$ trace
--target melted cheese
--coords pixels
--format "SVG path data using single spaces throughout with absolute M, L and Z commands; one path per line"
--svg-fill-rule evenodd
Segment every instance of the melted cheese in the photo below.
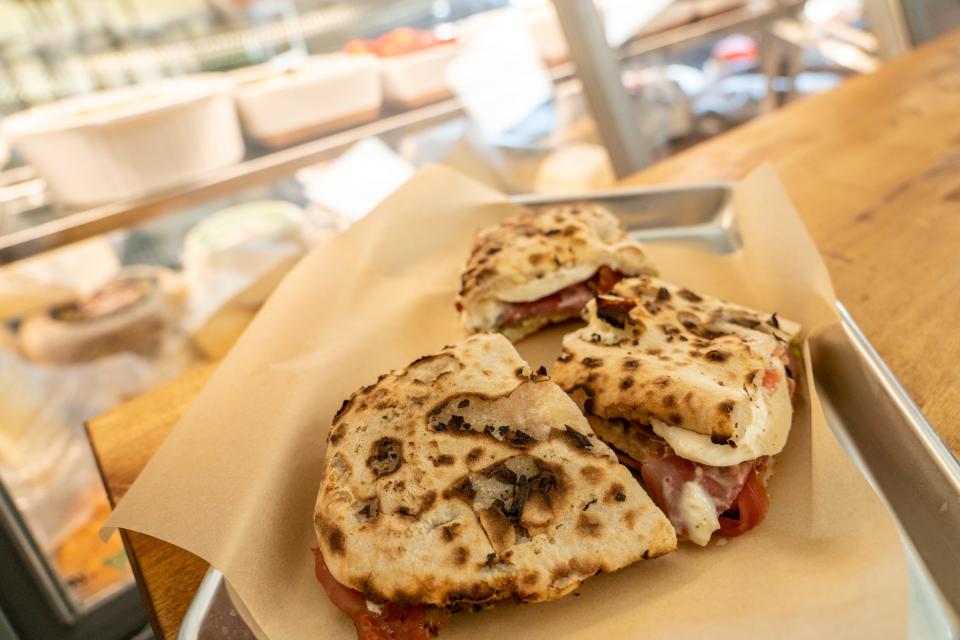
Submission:
M 760 457 L 779 453 L 785 445 L 792 421 L 792 409 L 784 371 L 780 365 L 781 381 L 773 395 L 761 390 L 755 392 L 750 404 L 750 414 L 748 424 L 741 426 L 739 434 L 732 439 L 736 446 L 712 443 L 710 436 L 671 426 L 656 420 L 651 421 L 654 432 L 668 443 L 680 457 L 696 462 L 712 466 L 729 466 Z
M 706 546 L 714 532 L 720 528 L 720 524 L 716 511 L 716 504 L 710 496 L 697 481 L 685 483 L 681 494 L 680 509 L 687 534 L 689 540 L 701 546 Z
M 502 301 L 511 303 L 532 302 L 553 294 L 571 285 L 577 284 L 590 278 L 597 271 L 597 266 L 585 265 L 568 267 L 545 273 L 543 277 L 527 281 L 505 289 L 497 293 L 497 298 Z

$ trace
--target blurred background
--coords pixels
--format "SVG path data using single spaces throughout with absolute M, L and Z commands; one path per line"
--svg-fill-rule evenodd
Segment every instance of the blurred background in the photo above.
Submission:
M 0 560 L 0 638 L 151 638 L 120 539 L 102 542 L 96 533 L 110 510 L 82 427 L 85 420 L 226 353 L 281 277 L 304 253 L 363 217 L 420 166 L 442 163 L 508 194 L 575 192 L 612 188 L 620 177 L 798 99 L 866 73 L 960 23 L 960 1 L 873 0 L 394 0 L 0 0 Z

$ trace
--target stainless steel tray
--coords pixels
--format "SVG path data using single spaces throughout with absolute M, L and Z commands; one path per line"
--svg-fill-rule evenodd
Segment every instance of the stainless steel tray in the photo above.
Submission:
M 960 638 L 960 465 L 870 344 L 844 307 L 838 303 L 841 322 L 828 332 L 811 340 L 814 375 L 829 425 L 848 454 L 885 501 L 899 523 L 910 572 L 910 638 Z M 634 237 L 645 242 L 691 242 L 713 252 L 734 252 L 741 244 L 732 205 L 732 184 L 710 183 L 678 188 L 627 189 L 568 196 L 523 195 L 512 199 L 529 207 L 585 201 L 600 202 L 622 217 Z M 179 631 L 178 640 L 244 640 L 255 637 L 233 606 L 221 573 L 212 568 L 204 579 Z

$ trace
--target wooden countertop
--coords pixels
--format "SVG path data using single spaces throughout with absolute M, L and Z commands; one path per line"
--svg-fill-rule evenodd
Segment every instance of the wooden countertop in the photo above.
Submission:
M 632 185 L 657 185 L 719 179 L 738 179 L 762 162 L 772 161 L 826 260 L 839 296 L 888 364 L 955 453 L 960 453 L 960 232 L 960 31 L 956 31 L 868 76 L 853 79 L 837 90 L 798 102 L 658 164 L 626 181 Z M 87 428 L 112 502 L 119 500 L 209 375 L 211 369 L 203 369 L 91 421 Z M 137 533 L 126 533 L 125 542 L 158 638 L 173 639 L 206 567 L 202 561 L 184 551 Z

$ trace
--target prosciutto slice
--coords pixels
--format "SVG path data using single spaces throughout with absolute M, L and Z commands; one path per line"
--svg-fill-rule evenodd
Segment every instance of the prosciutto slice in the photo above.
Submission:
M 690 535 L 690 524 L 683 505 L 684 487 L 689 483 L 696 483 L 713 504 L 719 523 L 719 536 L 737 536 L 753 528 L 764 519 L 768 506 L 768 498 L 761 477 L 770 460 L 767 456 L 726 467 L 715 467 L 694 462 L 678 457 L 667 444 L 643 425 L 633 423 L 633 428 L 645 434 L 647 445 L 634 449 L 634 456 L 643 451 L 639 459 L 617 451 L 618 460 L 640 477 L 649 495 L 670 520 L 679 535 L 686 536 Z
M 333 604 L 351 618 L 357 631 L 358 640 L 428 640 L 434 637 L 443 621 L 443 613 L 437 610 L 419 606 L 403 606 L 392 603 L 385 604 L 379 614 L 370 611 L 362 594 L 338 582 L 329 571 L 319 550 L 315 548 L 316 568 L 316 576 Z
M 504 325 L 516 324 L 528 317 L 550 315 L 564 312 L 577 313 L 594 295 L 593 291 L 585 281 L 563 289 L 556 293 L 533 302 L 515 303 L 501 316 L 499 324 Z
M 507 311 L 500 317 L 498 322 L 500 326 L 516 324 L 529 317 L 553 315 L 566 312 L 575 315 L 598 293 L 607 293 L 625 275 L 602 265 L 595 274 L 588 280 L 571 285 L 552 294 L 531 302 L 513 303 Z
M 727 467 L 714 467 L 693 462 L 673 455 L 655 459 L 649 459 L 641 464 L 640 473 L 645 487 L 654 501 L 668 517 L 679 535 L 689 535 L 691 525 L 683 505 L 684 487 L 689 483 L 697 483 L 713 504 L 720 523 L 720 535 L 736 536 L 754 527 L 762 521 L 766 514 L 768 502 L 767 495 L 760 477 L 760 469 L 768 462 L 766 457 Z

